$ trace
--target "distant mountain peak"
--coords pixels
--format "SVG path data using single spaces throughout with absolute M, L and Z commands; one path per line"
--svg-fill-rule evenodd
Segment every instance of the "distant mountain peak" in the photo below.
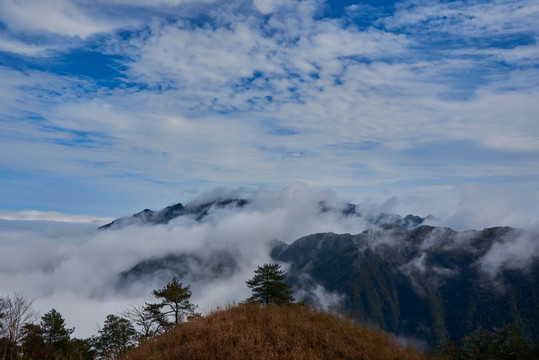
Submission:
M 169 206 L 161 210 L 157 211 L 146 209 L 129 217 L 122 217 L 100 227 L 101 230 L 110 229 L 119 229 L 131 225 L 151 225 L 166 224 L 177 217 L 184 216 L 189 216 L 194 217 L 198 222 L 207 216 L 209 211 L 212 207 L 219 208 L 223 208 L 228 206 L 241 208 L 247 204 L 249 200 L 242 199 L 218 198 L 214 200 L 202 203 L 195 202 L 190 203 L 185 206 L 181 203 Z

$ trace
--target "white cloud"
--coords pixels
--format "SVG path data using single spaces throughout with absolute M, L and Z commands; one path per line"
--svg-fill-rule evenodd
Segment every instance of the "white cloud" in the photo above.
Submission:
M 458 202 L 454 208 L 452 214 L 447 216 L 443 221 L 448 226 L 460 229 L 478 229 L 486 227 L 501 226 L 514 226 L 527 228 L 535 226 L 538 220 L 534 213 L 534 205 L 539 198 L 539 194 L 534 187 L 517 189 L 506 186 L 479 186 L 476 184 L 464 184 L 458 187 L 459 191 L 456 198 Z
M 118 55 L 122 71 L 118 86 L 106 87 L 83 72 L 79 75 L 60 75 L 50 71 L 1 68 L 2 153 L 13 154 L 0 160 L 0 165 L 11 170 L 67 179 L 93 177 L 110 189 L 134 187 L 150 194 L 165 192 L 163 183 L 196 188 L 230 185 L 266 184 L 280 187 L 299 179 L 315 186 L 355 189 L 356 194 L 410 185 L 404 192 L 413 192 L 450 174 L 442 183 L 450 187 L 466 182 L 482 183 L 496 177 L 503 184 L 514 176 L 537 178 L 537 93 L 537 71 L 530 67 L 536 62 L 537 45 L 532 42 L 508 49 L 495 47 L 480 48 L 464 41 L 458 48 L 425 48 L 425 29 L 414 26 L 428 19 L 431 31 L 462 36 L 528 33 L 530 38 L 537 37 L 537 27 L 533 21 L 536 5 L 531 2 L 450 3 L 422 2 L 401 6 L 393 17 L 383 20 L 385 27 L 358 28 L 339 19 L 327 19 L 317 16 L 324 5 L 321 1 L 245 2 L 226 4 L 217 1 L 205 3 L 205 19 L 197 19 L 193 1 L 164 1 L 153 4 L 127 1 L 83 3 L 65 1 L 4 3 L 7 27 L 16 32 L 39 31 L 58 35 L 72 46 L 93 46 L 109 55 Z M 435 160 L 410 151 L 462 140 L 475 145 L 478 150 L 466 156 L 467 162 L 447 162 L 445 153 Z M 46 57 L 45 47 L 66 50 L 53 39 L 25 43 L 8 32 L 4 33 L 0 45 L 14 53 Z M 484 162 L 480 151 L 491 151 L 491 158 L 503 154 L 519 161 Z M 127 27 L 136 31 L 116 37 L 115 30 Z M 500 60 L 511 62 L 511 66 L 496 68 Z M 500 25 L 498 16 L 506 11 L 509 15 Z M 109 34 L 92 43 L 93 34 Z M 50 17 L 38 15 L 42 6 Z M 252 10 L 258 3 L 264 15 Z M 80 37 L 73 44 L 64 37 Z
M 74 36 L 84 39 L 97 33 L 107 33 L 116 28 L 113 24 L 94 18 L 78 6 L 72 2 L 67 0 L 59 0 L 37 1 L 31 0 L 22 2 L 10 0 L 6 0 L 1 3 L 0 8 L 2 15 L 2 21 L 14 30 L 31 31 L 35 32 L 46 31 L 56 34 L 66 36 Z
M 527 269 L 536 259 L 539 254 L 539 238 L 536 232 L 525 232 L 520 236 L 513 239 L 507 239 L 503 242 L 495 243 L 485 255 L 481 258 L 479 262 L 483 271 L 493 278 L 502 270 Z
M 3 36 L 0 40 L 0 51 L 2 51 L 19 54 L 27 56 L 45 56 L 44 52 L 50 48 L 45 46 L 35 45 L 29 44 L 22 41 L 18 41 L 13 39 L 3 38 Z
M 261 13 L 265 14 L 269 14 L 273 12 L 276 8 L 280 6 L 288 0 L 253 0 L 253 2 L 255 6 Z
M 119 4 L 133 6 L 160 7 L 164 5 L 169 6 L 175 6 L 187 4 L 200 3 L 212 3 L 219 2 L 219 0 L 101 0 L 99 1 L 106 4 L 108 3 Z
M 387 27 L 403 27 L 416 26 L 424 31 L 439 31 L 445 33 L 472 36 L 481 36 L 504 35 L 520 32 L 538 31 L 537 22 L 534 20 L 539 12 L 539 7 L 534 0 L 500 0 L 484 2 L 467 2 L 459 1 L 453 2 L 431 1 L 421 1 L 406 1 L 397 5 L 397 11 L 394 16 L 383 20 Z
M 48 221 L 67 222 L 86 223 L 90 222 L 93 223 L 104 223 L 112 221 L 111 218 L 88 216 L 89 215 L 69 214 L 61 213 L 57 212 L 28 210 L 24 211 L 0 211 L 0 219 L 5 220 L 13 220 L 36 221 Z

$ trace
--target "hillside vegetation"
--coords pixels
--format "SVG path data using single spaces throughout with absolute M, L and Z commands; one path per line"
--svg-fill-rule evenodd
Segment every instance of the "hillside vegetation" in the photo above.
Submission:
M 304 294 L 315 294 L 314 289 L 321 286 L 331 294 L 338 294 L 342 297 L 335 310 L 348 315 L 357 322 L 371 324 L 385 331 L 411 338 L 423 340 L 433 349 L 442 346 L 447 339 L 458 342 L 479 328 L 490 331 L 514 323 L 529 344 L 539 344 L 539 259 L 532 256 L 525 262 L 518 263 L 499 250 L 512 246 L 519 237 L 531 236 L 529 243 L 539 242 L 539 235 L 524 235 L 521 230 L 505 227 L 490 228 L 479 231 L 458 232 L 447 228 L 422 226 L 410 231 L 398 226 L 386 226 L 356 234 L 344 234 L 322 233 L 305 236 L 282 248 L 276 257 L 278 261 L 289 264 L 287 281 L 297 290 L 301 289 Z M 489 273 L 485 264 L 493 264 L 493 258 L 506 260 L 497 260 L 499 267 Z M 298 299 L 310 304 L 317 305 L 317 296 Z
M 147 341 L 126 356 L 125 360 L 212 359 L 257 359 L 261 360 L 280 359 L 363 359 L 367 360 L 386 359 L 427 359 L 427 356 L 410 349 L 405 348 L 388 337 L 385 333 L 357 325 L 346 319 L 298 305 L 282 306 L 262 306 L 255 304 L 243 304 L 215 312 L 207 316 L 198 318 L 177 327 L 162 336 Z

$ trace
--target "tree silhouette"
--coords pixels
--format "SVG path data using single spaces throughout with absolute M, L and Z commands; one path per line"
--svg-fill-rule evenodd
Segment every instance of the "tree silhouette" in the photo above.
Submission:
M 106 359 L 108 360 L 121 358 L 127 351 L 130 348 L 136 344 L 137 333 L 132 324 L 128 319 L 111 314 L 107 315 L 107 316 L 103 326 L 98 332 L 99 336 L 93 339 L 95 349 L 96 349 L 98 359 Z
M 147 304 L 147 310 L 153 313 L 155 318 L 164 323 L 165 326 L 169 326 L 178 324 L 182 322 L 187 318 L 194 316 L 197 305 L 193 304 L 189 300 L 191 296 L 190 285 L 184 287 L 182 283 L 178 282 L 177 278 L 173 277 L 172 281 L 168 283 L 165 287 L 159 290 L 154 290 L 153 295 L 159 299 L 161 299 L 161 302 L 157 304 Z M 171 321 L 167 320 L 170 316 L 173 320 Z
M 137 330 L 139 341 L 143 341 L 152 337 L 163 333 L 166 329 L 166 321 L 160 311 L 158 306 L 155 304 L 152 305 L 143 303 L 141 304 L 133 304 L 124 308 L 122 315 L 129 320 L 130 320 Z
M 539 345 L 530 346 L 528 345 L 518 327 L 513 324 L 509 324 L 501 328 L 495 328 L 491 331 L 480 328 L 462 339 L 462 345 L 459 347 L 456 343 L 449 341 L 442 347 L 441 353 L 445 359 L 452 360 L 478 360 L 489 359 L 512 360 L 524 360 L 539 359 Z
M 60 313 L 53 309 L 41 317 L 41 321 L 39 325 L 26 323 L 24 326 L 23 334 L 24 332 L 22 348 L 24 349 L 23 354 L 23 359 L 61 359 L 71 357 L 75 355 L 75 350 L 72 341 L 70 337 L 75 328 L 70 329 L 65 327 L 65 321 Z
M 283 282 L 286 276 L 284 272 L 280 268 L 280 264 L 264 264 L 263 266 L 259 266 L 257 270 L 255 270 L 255 276 L 246 282 L 248 287 L 252 289 L 253 295 L 246 301 L 253 302 L 259 302 L 264 304 L 268 304 L 272 303 L 280 305 L 281 304 L 288 304 L 294 302 L 295 300 L 289 285 Z
M 21 293 L 14 293 L 14 295 L 0 298 L 0 352 L 2 357 L 11 358 L 16 355 L 20 346 L 20 342 L 24 334 L 24 328 L 25 324 L 34 324 L 38 318 L 38 313 L 32 309 L 33 300 L 26 297 Z
M 42 320 L 40 324 L 43 337 L 45 344 L 48 345 L 59 348 L 66 347 L 70 340 L 70 335 L 74 332 L 74 328 L 69 329 L 65 327 L 65 321 L 60 313 L 54 309 L 42 316 Z

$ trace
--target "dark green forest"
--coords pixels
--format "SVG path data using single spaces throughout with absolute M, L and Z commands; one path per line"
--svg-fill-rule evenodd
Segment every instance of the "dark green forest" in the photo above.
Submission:
M 288 246 L 281 246 L 274 254 L 276 259 L 289 264 L 289 283 L 308 294 L 315 287 L 321 285 L 330 293 L 340 294 L 341 300 L 333 310 L 349 315 L 358 322 L 366 323 L 397 335 L 423 342 L 431 349 L 436 349 L 448 341 L 458 342 L 480 328 L 490 331 L 513 323 L 530 344 L 538 344 L 539 338 L 539 261 L 534 260 L 524 269 L 502 268 L 492 277 L 485 273 L 478 262 L 494 245 L 509 237 L 517 236 L 517 230 L 510 228 L 496 228 L 461 233 L 448 229 L 422 226 L 412 230 L 407 230 L 397 226 L 387 226 L 380 229 L 366 231 L 358 235 L 325 233 L 310 235 L 299 239 Z M 317 297 L 308 295 L 304 300 L 309 304 L 316 304 Z M 466 245 L 454 245 L 465 237 Z

